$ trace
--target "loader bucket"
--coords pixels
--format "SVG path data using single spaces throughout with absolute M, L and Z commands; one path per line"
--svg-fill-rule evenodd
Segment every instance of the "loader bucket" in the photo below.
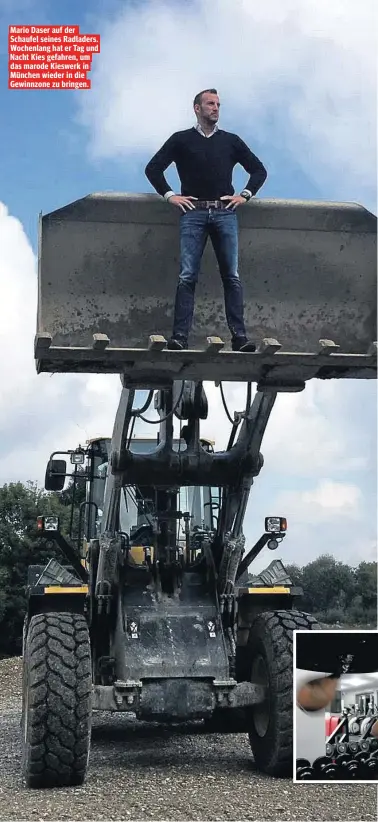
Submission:
M 180 212 L 156 195 L 110 193 L 92 194 L 40 218 L 39 265 L 39 293 L 37 338 L 50 337 L 52 346 L 75 348 L 93 346 L 93 334 L 106 334 L 113 349 L 146 348 L 150 334 L 171 335 L 175 291 L 179 270 L 179 234 Z M 365 354 L 376 339 L 376 217 L 359 204 L 285 200 L 254 200 L 237 211 L 239 230 L 239 272 L 243 284 L 247 333 L 255 342 L 269 337 L 278 340 L 284 352 L 313 353 L 319 351 L 319 339 L 333 340 L 343 354 Z M 192 349 L 203 348 L 208 336 L 215 335 L 228 341 L 230 337 L 225 320 L 222 285 L 210 239 L 205 251 L 197 289 L 195 315 L 189 344 Z M 47 342 L 41 370 L 49 370 L 49 355 Z M 42 359 L 40 347 L 35 356 Z M 91 370 L 89 365 L 76 370 Z

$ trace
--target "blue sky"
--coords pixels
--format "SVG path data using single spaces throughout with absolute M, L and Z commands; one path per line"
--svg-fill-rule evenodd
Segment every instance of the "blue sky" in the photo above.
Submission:
M 93 164 L 88 160 L 86 150 L 87 137 L 85 128 L 72 124 L 77 114 L 78 91 L 55 91 L 21 90 L 9 91 L 5 82 L 8 62 L 6 50 L 7 46 L 8 25 L 79 25 L 82 34 L 92 31 L 88 17 L 89 9 L 96 9 L 96 4 L 69 2 L 42 2 L 28 5 L 25 11 L 3 12 L 0 18 L 2 26 L 1 51 L 1 74 L 4 79 L 0 89 L 0 108 L 8 114 L 2 121 L 0 133 L 0 149 L 3 160 L 1 172 L 2 201 L 6 202 L 11 212 L 20 219 L 35 250 L 37 241 L 37 216 L 40 211 L 47 212 L 98 189 L 124 187 L 139 190 L 142 183 L 143 159 L 140 163 L 140 169 L 128 168 L 126 172 L 110 161 Z
M 8 90 L 4 81 L 0 89 L 0 110 L 6 111 L 6 117 L 2 119 L 0 134 L 0 156 L 6 158 L 1 171 L 1 197 L 14 215 L 20 219 L 35 250 L 37 241 L 37 216 L 40 210 L 46 213 L 91 192 L 106 189 L 136 191 L 152 191 L 143 171 L 149 155 L 145 153 L 132 156 L 132 162 L 105 157 L 89 158 L 87 150 L 89 128 L 77 122 L 79 101 L 83 94 L 92 92 L 68 91 Z M 93 28 L 106 9 L 106 23 L 116 15 L 118 8 L 142 7 L 142 3 L 109 4 L 84 2 L 79 4 L 70 2 L 44 2 L 27 5 L 26 11 L 3 12 L 0 18 L 2 25 L 1 52 L 1 74 L 6 80 L 7 66 L 7 25 L 79 25 L 82 33 L 102 33 L 101 28 Z M 291 152 L 275 144 L 284 112 L 284 104 L 265 113 L 273 136 L 272 143 L 253 138 L 253 148 L 256 154 L 262 157 L 269 170 L 269 178 L 264 188 L 264 197 L 305 198 L 327 198 L 327 191 L 321 189 L 302 169 Z M 242 169 L 236 169 L 235 174 L 236 184 L 241 185 L 246 176 Z M 101 54 L 93 57 L 93 75 L 102 58 Z M 173 183 L 177 178 L 173 168 L 168 173 Z M 229 121 L 228 128 L 241 128 Z M 330 184 L 329 197 L 333 193 Z M 160 146 L 157 138 L 156 149 Z
M 265 4 L 232 0 L 199 0 L 195 3 L 119 2 L 0 0 L 1 122 L 0 139 L 0 246 L 0 293 L 9 306 L 9 325 L 0 335 L 19 329 L 19 342 L 0 372 L 5 390 L 0 406 L 2 468 L 0 483 L 18 478 L 43 480 L 46 458 L 57 446 L 70 447 L 87 436 L 110 432 L 119 394 L 119 378 L 35 376 L 33 358 L 33 340 L 35 325 L 35 260 L 38 216 L 94 191 L 109 190 L 141 192 L 152 191 L 143 173 L 147 161 L 172 131 L 193 124 L 192 98 L 199 89 L 214 85 L 219 89 L 222 105 L 221 126 L 238 133 L 266 165 L 269 175 L 259 197 L 357 201 L 376 213 L 374 2 L 335 1 L 332 6 L 319 0 L 267 0 Z M 326 548 L 342 557 L 376 557 L 376 527 L 371 515 L 376 497 L 376 385 L 348 383 L 311 385 L 301 397 L 279 398 L 267 433 L 264 470 L 255 485 L 247 515 L 248 539 L 258 538 L 265 514 L 284 504 L 294 526 L 284 545 L 289 561 L 306 558 L 313 558 Z M 7 38 L 9 25 L 79 25 L 82 33 L 101 34 L 101 53 L 93 58 L 91 91 L 8 91 L 7 86 Z M 239 408 L 245 390 L 234 386 L 228 392 L 230 403 Z M 239 168 L 233 177 L 236 188 L 242 187 L 247 175 Z M 219 398 L 214 398 L 210 429 L 220 411 Z M 167 175 L 172 187 L 177 187 L 177 176 L 172 168 Z M 17 376 L 22 371 L 22 387 Z

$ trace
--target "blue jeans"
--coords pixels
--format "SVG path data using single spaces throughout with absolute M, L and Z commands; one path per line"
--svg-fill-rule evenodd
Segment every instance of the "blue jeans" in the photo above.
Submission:
M 187 341 L 193 321 L 195 288 L 197 284 L 201 261 L 208 237 L 210 237 L 218 264 L 224 290 L 225 310 L 227 322 L 232 338 L 247 337 L 244 322 L 243 292 L 238 272 L 238 226 L 236 212 L 232 210 L 198 209 L 185 212 L 181 215 L 180 230 L 180 255 L 181 259 L 179 279 L 176 295 L 173 331 L 172 337 Z

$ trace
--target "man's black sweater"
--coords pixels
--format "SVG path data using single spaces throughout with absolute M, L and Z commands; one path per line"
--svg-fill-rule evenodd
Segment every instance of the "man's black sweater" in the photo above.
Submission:
M 248 147 L 237 135 L 219 129 L 210 138 L 205 138 L 194 128 L 174 133 L 154 156 L 146 166 L 145 173 L 150 183 L 162 197 L 171 189 L 165 178 L 164 171 L 174 162 L 181 182 L 181 195 L 191 196 L 204 200 L 214 200 L 226 195 L 234 194 L 232 183 L 232 173 L 236 164 L 240 163 L 250 176 L 245 188 L 255 195 L 267 178 L 267 172 L 260 160 L 252 153 Z

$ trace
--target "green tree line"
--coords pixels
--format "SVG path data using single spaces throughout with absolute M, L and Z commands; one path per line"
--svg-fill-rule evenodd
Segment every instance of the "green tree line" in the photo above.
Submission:
M 363 561 L 355 568 L 335 559 L 332 555 L 324 554 L 312 562 L 302 567 L 295 565 L 285 565 L 287 571 L 294 583 L 302 588 L 304 593 L 300 606 L 302 610 L 312 614 L 321 622 L 329 624 L 339 623 L 344 627 L 377 628 L 377 563 Z
M 37 517 L 41 515 L 52 516 L 59 516 L 61 532 L 66 536 L 77 534 L 79 521 L 79 506 L 84 497 L 84 483 L 79 481 L 76 485 L 74 516 L 71 529 L 71 505 L 74 482 L 70 481 L 67 488 L 61 493 L 46 492 L 33 483 L 12 483 L 0 487 L 0 657 L 20 655 L 22 647 L 22 631 L 26 605 L 27 570 L 29 565 L 46 564 L 52 556 L 62 561 L 61 552 L 54 542 L 38 536 Z
M 37 517 L 42 514 L 49 516 L 59 516 L 61 529 L 65 537 L 69 535 L 71 524 L 71 506 L 73 486 L 71 480 L 63 493 L 48 493 L 31 483 L 14 483 L 0 487 L 0 656 L 20 655 L 22 646 L 22 628 L 26 605 L 27 569 L 29 565 L 45 563 L 52 557 L 62 559 L 60 551 L 54 543 L 38 536 Z M 328 555 L 323 555 L 305 566 L 291 565 L 286 566 L 294 584 L 302 587 L 304 594 L 297 607 L 316 616 L 319 621 L 329 624 L 340 623 L 341 627 L 375 628 L 377 624 L 377 568 L 375 562 L 362 562 L 354 568 Z M 78 481 L 75 499 L 73 534 L 77 534 L 78 528 L 79 506 L 84 497 L 84 482 Z

